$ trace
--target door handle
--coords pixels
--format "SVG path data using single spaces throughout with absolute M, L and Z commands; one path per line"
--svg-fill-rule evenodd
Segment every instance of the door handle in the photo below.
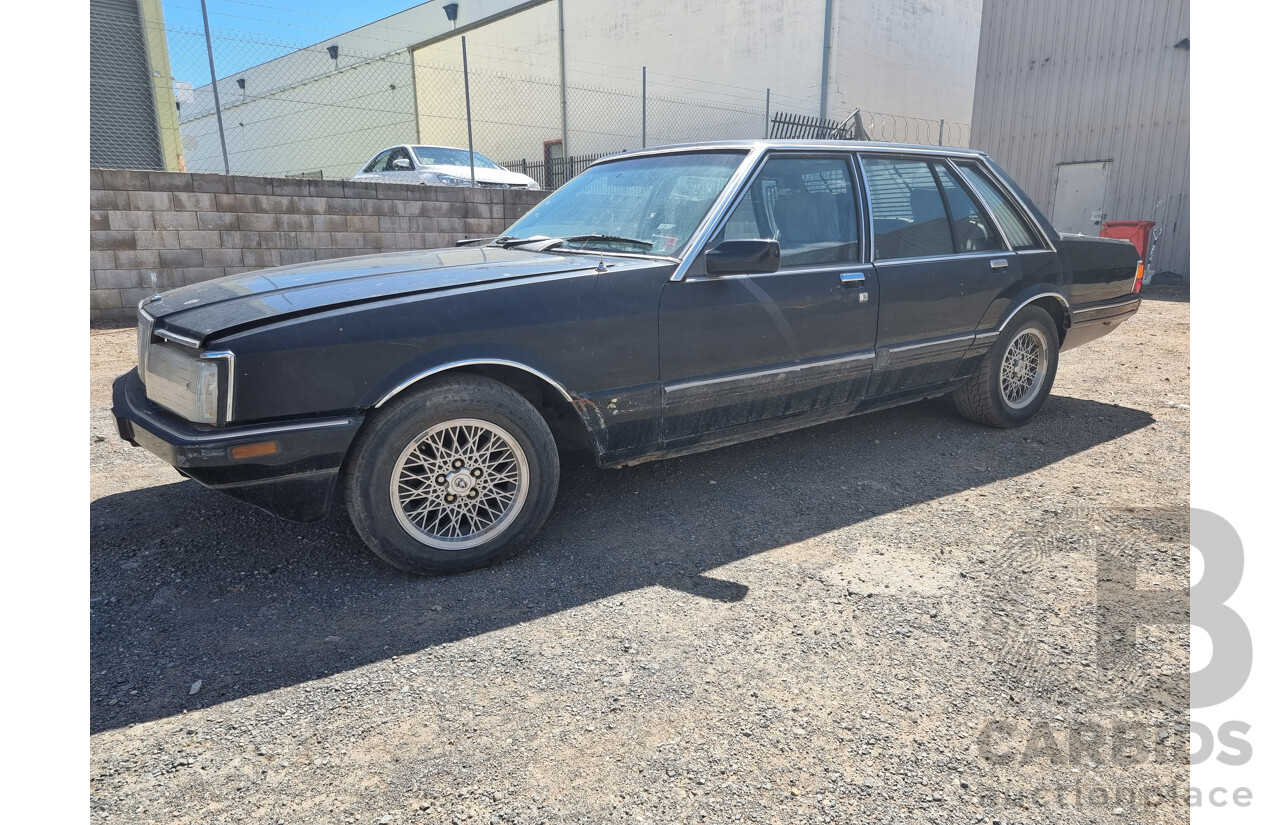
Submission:
M 994 270 L 1006 269 L 1008 266 L 1008 261 L 1005 259 L 994 259 L 990 261 L 990 268 Z
M 866 278 L 865 273 L 850 272 L 852 273 L 843 273 L 840 275 L 841 287 L 860 287 L 865 284 Z

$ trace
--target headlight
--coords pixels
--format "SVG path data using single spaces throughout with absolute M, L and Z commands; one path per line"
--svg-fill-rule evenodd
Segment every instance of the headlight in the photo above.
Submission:
M 435 182 L 441 185 L 452 186 L 471 186 L 470 178 L 463 178 L 441 174 L 434 174 Z
M 187 347 L 168 343 L 154 343 L 145 347 L 145 358 L 140 364 L 140 373 L 143 374 L 147 397 L 153 402 L 195 423 L 217 424 L 219 408 L 219 361 L 201 357 Z

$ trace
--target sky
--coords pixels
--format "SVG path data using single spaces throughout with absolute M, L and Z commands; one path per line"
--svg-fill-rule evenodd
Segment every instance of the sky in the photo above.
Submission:
M 218 74 L 224 77 L 298 48 L 337 35 L 416 5 L 425 0 L 225 0 L 206 0 Z M 169 34 L 171 66 L 175 78 L 199 86 L 209 82 L 208 60 L 204 41 L 200 0 L 163 0 L 163 11 Z

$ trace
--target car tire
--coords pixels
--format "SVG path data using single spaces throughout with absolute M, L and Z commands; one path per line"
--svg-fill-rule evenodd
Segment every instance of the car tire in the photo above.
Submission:
M 353 445 L 343 470 L 345 505 L 356 532 L 375 554 L 398 569 L 417 574 L 445 575 L 492 565 L 516 555 L 542 526 L 552 509 L 559 482 L 559 461 L 555 441 L 544 419 L 525 398 L 501 383 L 476 375 L 442 377 L 398 398 L 367 421 Z
M 1035 416 L 1048 398 L 1055 378 L 1058 362 L 1059 340 L 1055 322 L 1043 308 L 1027 307 L 1008 323 L 982 361 L 976 373 L 952 395 L 956 407 L 962 416 L 977 423 L 1000 428 L 1011 428 L 1026 424 Z

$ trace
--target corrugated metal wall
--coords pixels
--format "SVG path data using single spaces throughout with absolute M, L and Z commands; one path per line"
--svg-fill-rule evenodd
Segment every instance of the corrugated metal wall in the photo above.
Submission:
M 165 169 L 165 163 L 157 122 L 146 50 L 137 0 L 91 0 L 90 8 L 90 167 L 145 169 Z
M 1155 220 L 1162 231 L 1154 268 L 1189 277 L 1189 44 L 1178 44 L 1189 36 L 1189 0 L 986 0 L 983 12 L 970 146 L 985 150 L 1021 184 L 1046 214 L 1052 214 L 1059 163 L 1111 161 L 1104 207 L 1108 220 Z

